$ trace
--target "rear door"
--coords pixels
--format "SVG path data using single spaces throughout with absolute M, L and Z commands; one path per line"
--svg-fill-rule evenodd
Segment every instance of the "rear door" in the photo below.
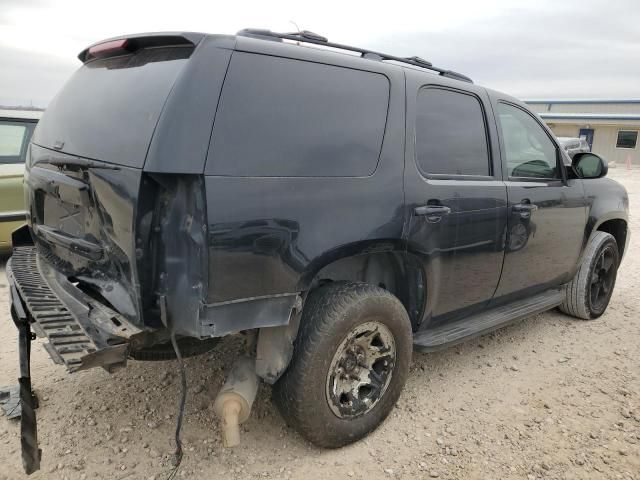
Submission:
M 424 78 L 407 71 L 407 134 L 405 168 L 406 202 L 410 219 L 408 235 L 408 251 L 419 257 L 427 276 L 427 308 L 424 314 L 423 323 L 444 321 L 462 316 L 482 307 L 492 298 L 499 280 L 503 257 L 503 238 L 506 225 L 506 188 L 501 179 L 501 172 L 496 150 L 491 146 L 495 144 L 496 133 L 488 118 L 489 105 L 484 91 L 474 87 L 463 90 L 458 87 L 460 82 L 424 83 Z
M 586 222 L 586 205 L 581 180 L 567 180 L 560 149 L 550 133 L 535 116 L 523 107 L 505 100 L 497 100 L 494 104 L 500 136 L 504 176 L 507 186 L 509 206 L 508 230 L 503 271 L 496 298 L 510 295 L 525 296 L 565 282 L 571 279 L 581 251 Z

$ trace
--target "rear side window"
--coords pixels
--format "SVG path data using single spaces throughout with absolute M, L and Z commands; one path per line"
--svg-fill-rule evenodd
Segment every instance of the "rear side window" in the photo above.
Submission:
M 8 121 L 0 120 L 0 164 L 19 163 L 24 163 L 25 159 L 26 150 L 32 134 L 35 124 L 30 122 Z
M 211 175 L 246 176 L 366 176 L 375 172 L 383 139 L 389 100 L 389 82 L 385 76 L 369 72 L 303 61 L 245 53 L 235 51 L 229 67 L 216 116 L 206 172 Z
M 484 114 L 480 102 L 475 96 L 455 91 L 429 87 L 422 89 L 418 92 L 415 143 L 416 141 L 416 161 L 422 173 L 426 175 L 432 174 L 486 176 L 491 175 Z

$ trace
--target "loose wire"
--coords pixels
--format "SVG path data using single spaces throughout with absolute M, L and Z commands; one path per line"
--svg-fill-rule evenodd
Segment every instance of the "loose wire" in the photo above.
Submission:
M 175 437 L 176 448 L 173 456 L 172 463 L 174 467 L 166 480 L 173 480 L 176 476 L 183 457 L 183 453 L 182 442 L 180 436 L 185 408 L 187 393 L 187 380 L 186 371 L 174 332 L 171 333 L 171 342 L 177 358 L 181 377 L 181 396 L 179 406 L 179 410 L 176 424 Z

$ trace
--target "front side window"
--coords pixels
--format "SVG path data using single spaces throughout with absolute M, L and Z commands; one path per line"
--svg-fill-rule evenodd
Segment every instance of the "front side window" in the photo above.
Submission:
M 31 124 L 12 121 L 0 121 L 0 164 L 15 163 L 22 163 L 25 161 L 24 157 L 26 153 L 26 148 L 30 139 L 33 128 Z
M 622 130 L 618 132 L 616 146 L 616 148 L 635 149 L 637 143 L 638 131 L 626 131 Z
M 504 147 L 504 155 L 506 159 L 508 176 L 520 178 L 559 179 L 561 175 L 558 167 L 556 147 L 544 130 L 532 116 L 520 108 L 504 103 L 498 103 L 498 114 L 500 129 Z
M 416 133 L 416 160 L 422 173 L 426 175 L 458 175 L 487 176 L 491 175 L 484 116 L 480 102 L 477 98 L 469 94 L 437 88 L 424 88 L 419 91 L 417 102 Z

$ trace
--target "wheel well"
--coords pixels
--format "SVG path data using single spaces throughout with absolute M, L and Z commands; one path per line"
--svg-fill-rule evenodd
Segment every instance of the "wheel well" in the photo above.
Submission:
M 597 230 L 605 232 L 611 234 L 615 238 L 618 248 L 620 255 L 621 259 L 623 255 L 626 243 L 627 233 L 627 221 L 620 219 L 613 219 L 604 222 L 598 226 Z
M 329 282 L 342 281 L 363 282 L 381 287 L 393 294 L 399 299 L 406 309 L 414 331 L 418 327 L 424 306 L 426 293 L 426 287 L 422 270 L 417 263 L 399 252 L 377 252 L 346 257 L 335 261 L 323 267 L 316 275 L 311 284 L 311 288 Z

